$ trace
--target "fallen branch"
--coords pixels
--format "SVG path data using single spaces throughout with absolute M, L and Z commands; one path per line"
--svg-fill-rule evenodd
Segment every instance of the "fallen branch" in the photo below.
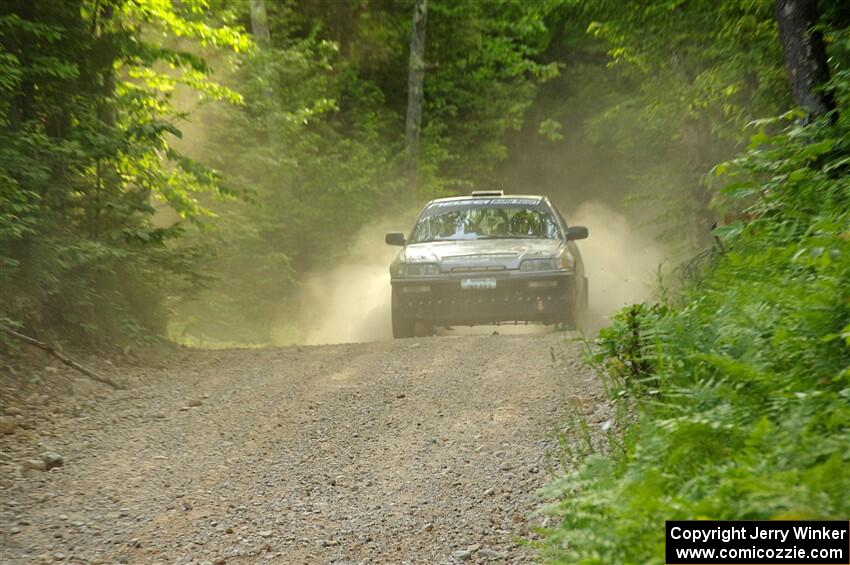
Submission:
M 92 379 L 116 389 L 124 388 L 114 381 L 95 372 L 81 365 L 58 350 L 49 344 L 20 333 L 4 325 L 0 324 L 0 330 L 24 342 L 39 348 L 53 356 L 66 365 L 71 367 Z

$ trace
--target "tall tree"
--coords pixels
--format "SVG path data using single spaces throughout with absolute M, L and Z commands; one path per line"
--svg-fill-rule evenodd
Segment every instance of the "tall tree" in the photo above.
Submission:
M 256 44 L 263 50 L 267 50 L 271 45 L 271 37 L 266 8 L 264 0 L 249 0 L 249 9 L 252 35 Z M 266 138 L 270 143 L 275 130 L 275 123 L 271 109 L 267 107 L 265 116 L 266 126 Z M 266 84 L 264 89 L 267 104 L 271 104 L 271 102 L 274 98 L 274 90 L 270 84 Z
M 415 0 L 410 43 L 408 83 L 408 101 L 406 121 L 406 143 L 409 191 L 413 193 L 416 189 L 416 175 L 422 114 L 423 98 L 423 87 L 425 64 L 424 59 L 427 12 L 427 0 Z
M 829 79 L 829 70 L 825 45 L 821 31 L 817 28 L 818 20 L 817 0 L 775 0 L 775 12 L 791 93 L 796 103 L 807 110 L 811 119 L 823 115 L 835 109 L 835 102 L 830 93 L 822 88 Z
M 267 47 L 270 43 L 270 35 L 267 14 L 264 0 L 249 0 L 249 5 L 252 33 L 257 44 L 263 47 Z

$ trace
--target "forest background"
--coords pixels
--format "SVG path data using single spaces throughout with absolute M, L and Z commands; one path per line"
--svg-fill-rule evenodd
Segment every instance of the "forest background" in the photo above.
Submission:
M 428 7 L 422 131 L 415 192 L 410 189 L 406 173 L 404 140 L 412 2 L 407 0 L 291 0 L 256 2 L 245 0 L 70 0 L 4 3 L 0 24 L 0 277 L 3 323 L 44 337 L 102 348 L 164 336 L 191 343 L 266 343 L 298 337 L 304 282 L 345 261 L 361 228 L 388 218 L 405 218 L 425 199 L 489 187 L 550 195 L 569 217 L 583 201 L 599 200 L 670 245 L 677 257 L 688 257 L 711 242 L 711 225 L 729 214 L 708 171 L 748 144 L 750 120 L 779 114 L 792 107 L 771 1 L 683 2 L 596 2 L 573 0 L 431 2 Z M 847 9 L 826 3 L 823 21 L 836 30 L 846 25 Z M 827 32 L 836 61 L 847 58 L 843 45 Z M 264 10 L 263 29 L 252 29 L 252 10 Z

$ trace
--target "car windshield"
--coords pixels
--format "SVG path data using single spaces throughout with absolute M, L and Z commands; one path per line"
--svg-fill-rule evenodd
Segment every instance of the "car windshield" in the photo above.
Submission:
M 472 240 L 481 239 L 514 238 L 554 239 L 560 237 L 560 230 L 556 221 L 547 211 L 528 207 L 509 207 L 484 207 L 459 209 L 422 217 L 415 226 L 410 239 L 411 244 L 432 241 Z

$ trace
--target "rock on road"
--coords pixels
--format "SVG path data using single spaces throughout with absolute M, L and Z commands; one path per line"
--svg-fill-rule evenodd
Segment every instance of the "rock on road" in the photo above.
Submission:
M 581 347 L 561 332 L 530 335 L 439 337 L 359 344 L 213 351 L 189 350 L 149 367 L 112 368 L 130 387 L 116 392 L 98 386 L 61 397 L 36 399 L 22 409 L 3 404 L 20 425 L 0 440 L 0 563 L 387 563 L 530 562 L 535 555 L 517 539 L 533 535 L 532 527 L 540 524 L 538 490 L 558 467 L 556 431 L 567 410 L 581 410 L 593 424 L 607 418 L 602 393 L 592 374 L 577 361 Z M 25 468 L 45 450 L 61 454 L 64 464 L 49 471 Z

